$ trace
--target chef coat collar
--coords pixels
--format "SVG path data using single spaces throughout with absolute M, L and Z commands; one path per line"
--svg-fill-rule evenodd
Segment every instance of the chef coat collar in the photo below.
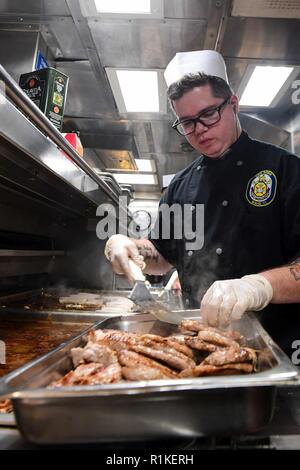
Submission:
M 206 165 L 210 165 L 217 164 L 227 159 L 227 157 L 231 155 L 231 154 L 235 154 L 240 155 L 244 148 L 248 142 L 249 138 L 247 133 L 244 131 L 242 131 L 238 139 L 226 150 L 225 151 L 222 156 L 213 158 L 208 156 L 202 155 L 202 163 Z

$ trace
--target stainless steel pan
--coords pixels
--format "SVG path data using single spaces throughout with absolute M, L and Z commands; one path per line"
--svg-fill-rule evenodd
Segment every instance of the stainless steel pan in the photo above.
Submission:
M 262 351 L 259 363 L 260 371 L 254 374 L 239 376 L 210 377 L 142 382 L 126 382 L 109 385 L 48 389 L 44 387 L 71 369 L 70 348 L 84 344 L 85 339 L 82 335 L 63 345 L 55 351 L 7 376 L 0 383 L 0 394 L 10 394 L 12 399 L 18 426 L 25 438 L 36 443 L 68 443 L 167 438 L 177 436 L 196 436 L 216 434 L 229 434 L 250 433 L 264 427 L 271 419 L 274 407 L 274 401 L 277 387 L 284 385 L 298 383 L 298 373 L 286 356 L 273 342 L 253 315 L 246 315 L 235 327 L 246 336 L 250 345 Z M 149 332 L 156 333 L 156 322 L 147 316 L 139 315 L 135 317 L 107 319 L 92 328 L 112 328 L 143 333 Z M 187 319 L 199 313 L 187 311 L 182 313 Z

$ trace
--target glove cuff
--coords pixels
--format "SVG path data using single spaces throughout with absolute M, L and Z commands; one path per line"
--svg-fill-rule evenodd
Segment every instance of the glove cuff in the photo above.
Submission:
M 262 292 L 263 290 L 263 297 L 260 302 L 260 303 L 252 310 L 259 311 L 263 309 L 269 304 L 273 297 L 273 288 L 270 282 L 263 276 L 259 274 L 255 274 L 253 275 L 246 275 L 241 278 L 245 280 L 251 284 Z

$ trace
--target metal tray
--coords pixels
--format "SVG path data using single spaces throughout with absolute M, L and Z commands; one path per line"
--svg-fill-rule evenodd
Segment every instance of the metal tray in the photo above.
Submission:
M 5 377 L 0 383 L 0 395 L 12 393 L 12 398 L 17 424 L 24 437 L 29 441 L 40 444 L 79 443 L 124 440 L 154 439 L 180 436 L 229 435 L 254 432 L 264 427 L 271 419 L 274 408 L 275 393 L 278 386 L 298 383 L 298 372 L 280 349 L 274 343 L 253 315 L 244 315 L 242 320 L 234 327 L 246 336 L 250 345 L 262 351 L 260 362 L 260 371 L 254 374 L 239 376 L 208 377 L 172 380 L 143 381 L 108 385 L 70 387 L 58 389 L 42 388 L 72 368 L 69 352 L 71 348 L 84 344 L 86 338 L 82 334 L 41 358 Z M 106 319 L 91 328 L 110 328 L 147 333 L 170 334 L 173 327 L 153 320 L 147 314 L 133 317 Z M 182 312 L 186 318 L 195 317 L 199 312 L 186 311 Z
M 81 313 L 60 312 L 58 313 L 40 312 L 38 313 L 26 310 L 11 313 L 4 310 L 0 310 L 0 340 L 5 341 L 7 354 L 5 366 L 0 364 L 0 378 L 5 375 L 7 376 L 9 372 L 17 369 L 30 361 L 42 356 L 59 345 L 82 332 L 95 323 L 95 320 L 101 321 L 103 316 L 93 312 L 89 314 L 85 312 Z M 9 413 L 0 413 L 0 425 L 9 426 L 15 426 L 15 420 L 13 412 Z

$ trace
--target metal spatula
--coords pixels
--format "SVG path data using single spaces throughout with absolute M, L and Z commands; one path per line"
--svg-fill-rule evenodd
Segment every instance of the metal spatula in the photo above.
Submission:
M 130 299 L 139 306 L 141 307 L 142 311 L 146 313 L 150 313 L 154 316 L 159 320 L 163 322 L 174 324 L 180 324 L 182 320 L 181 315 L 176 312 L 170 310 L 166 307 L 160 303 L 155 300 L 149 290 L 146 284 L 145 277 L 142 272 L 140 268 L 131 260 L 129 260 L 131 270 L 134 275 L 135 279 L 135 284 L 131 292 L 128 297 Z

